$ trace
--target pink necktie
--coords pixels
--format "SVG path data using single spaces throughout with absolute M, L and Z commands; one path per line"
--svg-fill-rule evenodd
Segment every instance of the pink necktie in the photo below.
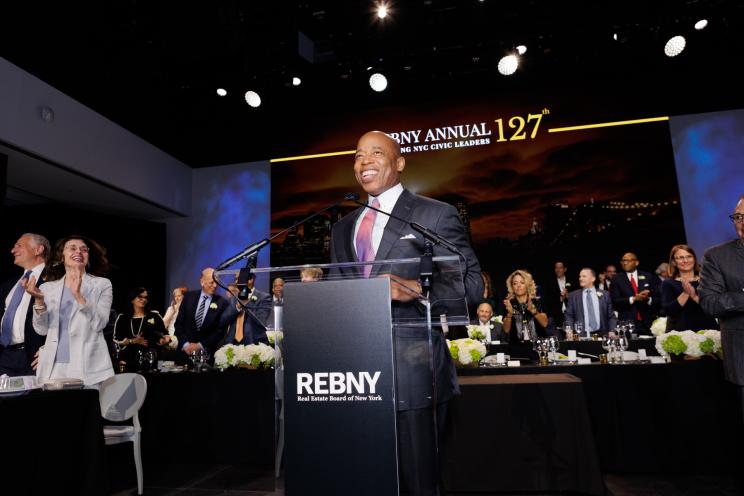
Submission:
M 374 260 L 376 254 L 372 242 L 372 234 L 373 228 L 377 214 L 377 212 L 369 208 L 363 218 L 357 232 L 356 243 L 356 249 L 358 260 L 364 262 L 369 262 Z M 367 278 L 369 277 L 372 267 L 370 264 L 362 268 L 363 275 Z M 379 208 L 379 201 L 375 198 L 371 204 L 372 207 Z

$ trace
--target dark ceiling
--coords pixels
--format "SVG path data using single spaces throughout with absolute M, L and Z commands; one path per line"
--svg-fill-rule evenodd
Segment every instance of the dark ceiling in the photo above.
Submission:
M 456 0 L 398 0 L 390 4 L 390 16 L 383 23 L 374 16 L 374 3 L 366 0 L 242 1 L 162 1 L 113 0 L 69 2 L 5 2 L 0 9 L 0 55 L 191 166 L 198 167 L 287 156 L 304 149 L 318 127 L 338 114 L 363 113 L 366 109 L 411 102 L 441 101 L 459 92 L 483 95 L 536 91 L 579 83 L 608 91 L 635 91 L 641 105 L 671 114 L 744 107 L 739 71 L 744 45 L 744 2 L 723 0 L 673 1 L 630 0 L 619 2 Z M 498 60 L 520 43 L 528 47 L 523 66 L 513 77 L 500 76 L 496 69 Z M 674 34 L 685 34 L 689 45 L 679 57 L 667 58 L 662 52 L 665 41 Z M 376 95 L 367 85 L 371 67 L 384 71 L 390 82 L 388 90 Z M 257 110 L 247 106 L 242 95 L 249 89 L 259 92 L 263 103 Z M 700 17 L 709 19 L 709 27 L 697 33 L 692 26 Z M 218 86 L 228 90 L 226 98 L 215 95 Z M 290 81 L 297 74 L 303 85 L 294 88 Z

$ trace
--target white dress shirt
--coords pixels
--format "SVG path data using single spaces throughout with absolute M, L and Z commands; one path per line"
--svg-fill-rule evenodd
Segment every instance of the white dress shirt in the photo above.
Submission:
M 377 197 L 369 196 L 368 204 L 371 204 L 375 198 L 379 201 L 380 205 L 379 209 L 387 213 L 391 213 L 394 208 L 397 201 L 404 189 L 401 183 L 399 183 L 382 193 Z M 378 212 L 375 221 L 372 232 L 372 245 L 376 253 L 377 253 L 389 216 Z M 360 227 L 363 218 L 370 209 L 364 208 L 356 222 L 353 239 L 356 240 L 358 231 Z M 354 245 L 356 251 L 356 243 Z
M 637 270 L 626 274 L 629 282 L 631 281 L 631 277 L 635 280 L 639 293 L 645 289 L 642 285 L 640 279 L 639 281 Z M 630 304 L 632 305 L 636 299 L 632 295 L 629 299 Z M 652 299 L 649 295 L 647 302 L 648 306 L 652 304 Z M 648 284 L 647 282 L 643 284 Z M 631 286 L 632 288 L 632 283 Z
M 23 275 L 21 277 L 7 296 L 5 302 L 5 308 L 7 309 L 13 296 L 16 291 L 23 291 L 23 295 L 20 303 L 16 311 L 13 322 L 12 329 L 11 345 L 25 343 L 25 323 L 29 306 L 32 300 L 31 295 L 18 285 Z M 45 266 L 43 263 L 34 267 L 29 277 L 34 276 L 38 286 L 40 276 Z M 23 272 L 25 275 L 26 269 Z

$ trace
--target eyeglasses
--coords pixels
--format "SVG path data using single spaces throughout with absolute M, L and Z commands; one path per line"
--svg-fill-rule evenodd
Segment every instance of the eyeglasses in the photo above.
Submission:
M 675 256 L 674 259 L 679 261 L 684 260 L 690 260 L 694 259 L 694 256 L 690 255 L 681 255 L 679 256 Z
M 744 214 L 734 214 L 729 216 L 729 218 L 735 223 L 740 223 L 744 222 Z
M 138 295 L 136 298 L 143 300 L 148 300 L 148 296 L 144 295 L 145 296 L 141 295 Z
M 620 262 L 623 263 L 629 263 L 635 261 L 637 261 L 637 259 L 621 259 Z

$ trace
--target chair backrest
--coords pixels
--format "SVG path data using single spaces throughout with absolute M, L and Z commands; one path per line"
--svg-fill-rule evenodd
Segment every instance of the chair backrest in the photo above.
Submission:
M 102 383 L 99 390 L 99 398 L 102 416 L 108 420 L 113 421 L 121 421 L 129 419 L 137 413 L 142 405 L 145 399 L 147 391 L 147 382 L 143 376 L 135 373 L 124 373 L 113 376 Z

